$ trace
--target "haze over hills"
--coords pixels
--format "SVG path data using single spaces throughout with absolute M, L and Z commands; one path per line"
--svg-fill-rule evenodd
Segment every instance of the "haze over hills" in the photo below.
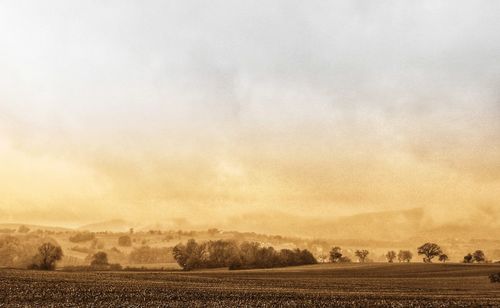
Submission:
M 500 224 L 484 221 L 481 225 L 474 222 L 460 224 L 448 222 L 441 222 L 431 219 L 421 207 L 408 210 L 396 211 L 384 211 L 337 217 L 333 219 L 302 216 L 298 216 L 280 212 L 256 213 L 235 216 L 222 221 L 215 221 L 210 224 L 194 224 L 183 218 L 173 218 L 169 221 L 153 223 L 118 219 L 110 220 L 83 225 L 77 228 L 67 228 L 24 224 L 32 230 L 40 229 L 57 231 L 66 230 L 84 230 L 94 232 L 128 232 L 132 227 L 137 231 L 160 230 L 205 230 L 211 228 L 216 228 L 228 231 L 251 232 L 299 237 L 333 239 L 351 239 L 379 241 L 398 241 L 434 239 L 459 239 L 463 240 L 480 239 L 497 239 L 500 232 Z M 23 223 L 0 223 L 0 228 L 7 228 L 16 229 Z
M 57 226 L 40 225 L 34 224 L 14 223 L 1 223 L 0 221 L 0 229 L 17 229 L 21 226 L 25 226 L 31 230 L 37 230 L 58 231 L 66 231 L 71 230 L 73 229 L 69 228 Z
M 115 220 L 111 220 L 84 225 L 77 228 L 80 230 L 83 230 L 95 232 L 107 231 L 114 232 L 123 232 L 127 231 L 131 228 L 133 228 L 135 224 L 131 222 L 121 219 L 113 219 Z
M 232 222 L 240 228 L 258 230 L 269 233 L 285 233 L 289 235 L 341 239 L 402 240 L 413 238 L 426 238 L 430 239 L 437 238 L 459 238 L 463 239 L 482 238 L 496 239 L 500 233 L 500 225 L 488 221 L 478 225 L 477 220 L 473 220 L 459 224 L 447 221 L 441 222 L 432 218 L 421 207 L 409 210 L 395 211 L 385 211 L 338 217 L 333 219 L 323 218 L 309 218 L 305 216 L 295 216 L 284 213 L 279 213 L 263 215 L 258 214 L 235 217 Z

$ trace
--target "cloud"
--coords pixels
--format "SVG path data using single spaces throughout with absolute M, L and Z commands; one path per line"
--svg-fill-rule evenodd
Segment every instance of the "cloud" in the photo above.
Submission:
M 492 1 L 470 2 L 424 1 L 412 4 L 393 1 L 374 3 L 361 1 L 309 2 L 272 1 L 268 2 L 189 1 L 176 3 L 125 1 L 98 3 L 52 2 L 50 6 L 28 1 L 14 4 L 2 4 L 0 23 L 0 120 L 1 154 L 10 165 L 0 167 L 9 203 L 32 209 L 48 212 L 72 206 L 60 219 L 93 219 L 89 212 L 102 216 L 117 214 L 124 218 L 159 219 L 188 216 L 200 222 L 274 208 L 294 214 L 333 215 L 421 207 L 446 211 L 459 207 L 457 220 L 468 220 L 463 214 L 494 206 L 498 196 L 500 114 L 498 86 L 500 79 L 497 3 Z M 3 209 L 11 214 L 12 206 L 4 202 Z

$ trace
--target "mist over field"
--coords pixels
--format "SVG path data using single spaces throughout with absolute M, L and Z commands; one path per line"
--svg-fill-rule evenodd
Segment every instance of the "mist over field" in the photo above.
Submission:
M 73 227 L 110 220 L 122 220 L 137 228 L 204 230 L 211 228 L 322 238 L 388 238 L 397 240 L 438 235 L 444 238 L 492 238 L 500 231 L 500 40 L 498 36 L 500 4 L 495 1 L 420 1 L 416 3 L 355 1 L 251 1 L 193 1 L 171 2 L 109 1 L 105 2 L 19 1 L 0 3 L 0 222 Z

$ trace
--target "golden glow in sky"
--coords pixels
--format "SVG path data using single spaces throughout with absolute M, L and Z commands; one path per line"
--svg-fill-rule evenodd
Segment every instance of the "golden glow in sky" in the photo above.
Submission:
M 168 2 L 116 1 L 98 2 L 76 1 L 12 1 L 0 5 L 0 221 L 75 225 L 115 218 L 170 225 L 239 227 L 230 222 L 236 217 L 265 214 L 328 218 L 367 212 L 421 208 L 434 220 L 468 224 L 473 217 L 496 225 L 500 214 L 500 72 L 499 3 L 494 1 L 457 1 L 379 4 L 371 1 L 301 2 L 279 1 L 176 1 Z

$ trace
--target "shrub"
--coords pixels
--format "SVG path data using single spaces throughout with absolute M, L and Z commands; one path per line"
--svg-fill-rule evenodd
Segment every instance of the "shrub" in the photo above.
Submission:
M 95 235 L 94 233 L 86 232 L 81 232 L 69 237 L 69 241 L 76 243 L 80 242 L 84 242 L 88 241 L 93 240 L 95 239 Z
M 352 261 L 349 257 L 345 256 L 343 256 L 339 259 L 339 263 L 351 263 Z
M 439 261 L 444 263 L 449 260 L 449 259 L 448 255 L 444 254 L 440 254 L 442 255 L 439 255 Z
M 70 249 L 73 251 L 74 251 L 82 253 L 90 253 L 92 250 L 86 247 L 76 246 L 75 246 Z
M 23 225 L 19 226 L 19 227 L 17 231 L 19 233 L 27 233 L 31 230 L 29 228 Z
M 470 253 L 468 253 L 468 254 L 464 256 L 463 261 L 463 263 L 472 263 L 473 261 L 473 255 Z
M 122 270 L 122 266 L 118 263 L 112 263 L 114 264 L 109 264 L 109 270 L 118 271 L 118 270 Z
M 106 253 L 101 251 L 93 255 L 92 258 L 90 265 L 93 266 L 105 266 L 109 264 L 108 261 L 108 257 Z
M 489 275 L 489 278 L 492 283 L 500 283 L 500 272 L 498 273 L 493 273 Z
M 489 277 L 491 282 L 493 283 L 494 282 L 499 282 L 500 284 L 500 273 L 495 273 L 491 274 L 487 277 Z
M 128 247 L 132 246 L 132 241 L 130 236 L 126 235 L 122 236 L 120 236 L 118 240 L 118 245 L 121 246 Z

